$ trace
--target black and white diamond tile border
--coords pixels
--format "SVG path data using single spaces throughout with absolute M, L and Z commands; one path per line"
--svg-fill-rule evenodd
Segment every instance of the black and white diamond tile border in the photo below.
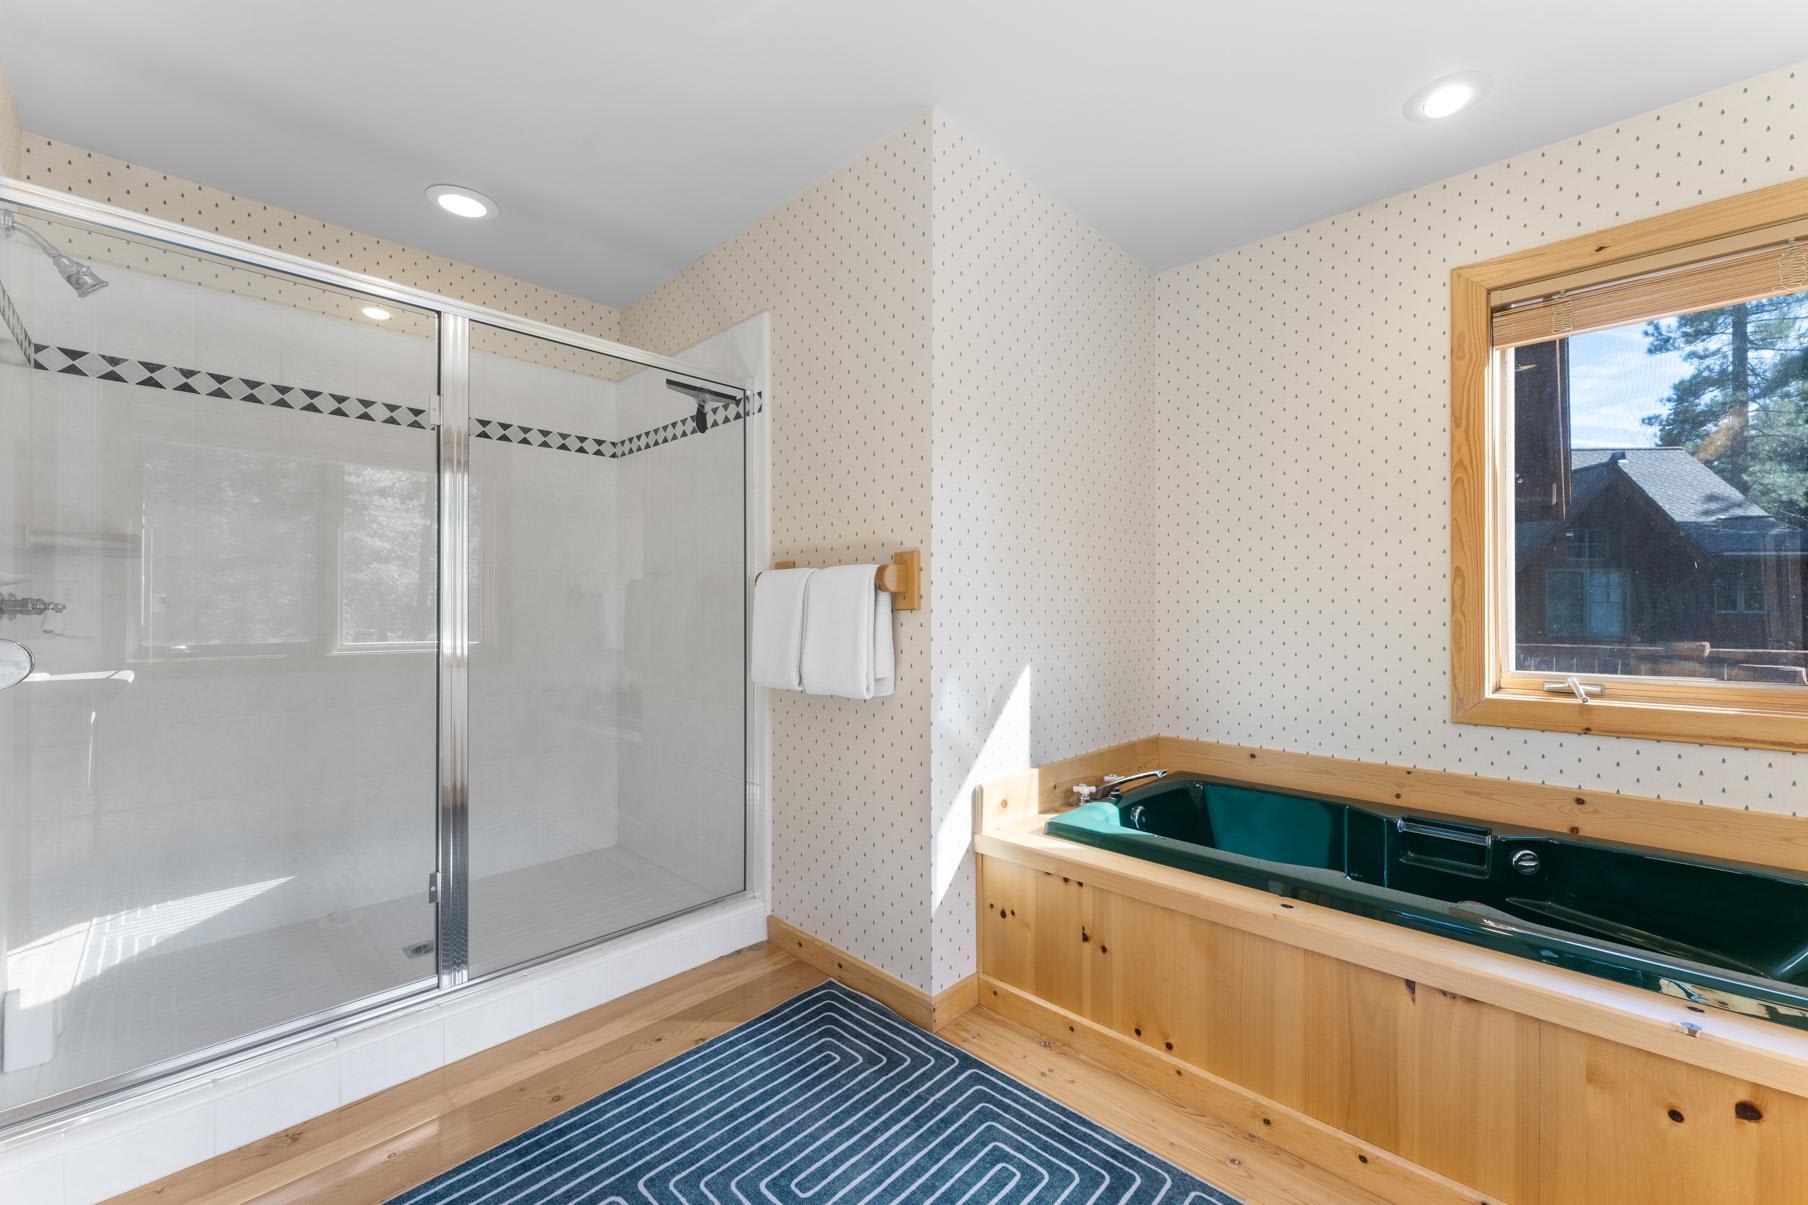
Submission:
M 587 455 L 615 458 L 618 454 L 616 441 L 600 437 L 578 435 L 484 419 L 473 418 L 470 422 L 472 437 L 506 443 L 580 453 Z
M 485 419 L 472 419 L 472 435 L 477 438 L 617 459 L 742 420 L 761 411 L 761 395 L 757 393 L 747 399 L 711 404 L 705 408 L 703 424 L 694 416 L 674 421 L 621 440 L 579 435 Z
M 801 1203 L 945 1202 L 949 1205 L 1237 1205 L 1234 1198 L 896 1016 L 874 1001 L 831 982 L 794 998 L 761 1016 L 566 1112 L 394 1199 L 400 1205 L 502 1205 L 506 1202 Z
M 86 351 L 43 344 L 33 344 L 32 366 L 41 370 L 191 394 L 375 422 L 386 425 L 425 429 L 430 426 L 428 410 L 333 393 Z
M 380 423 L 424 430 L 432 426 L 427 409 L 315 390 L 33 342 L 3 289 L 0 285 L 0 315 L 34 368 L 44 371 Z M 711 404 L 703 409 L 701 423 L 694 415 L 618 441 L 478 418 L 471 419 L 472 437 L 514 444 L 616 459 L 747 418 L 761 409 L 761 394 L 749 398 Z
M 12 338 L 17 345 L 26 364 L 31 364 L 34 354 L 34 343 L 19 313 L 3 283 L 0 283 L 0 316 Z
M 745 399 L 710 404 L 702 410 L 702 423 L 694 416 L 673 421 L 618 441 L 618 456 L 625 456 L 657 447 L 737 421 L 744 419 L 760 411 L 762 394 L 756 393 Z

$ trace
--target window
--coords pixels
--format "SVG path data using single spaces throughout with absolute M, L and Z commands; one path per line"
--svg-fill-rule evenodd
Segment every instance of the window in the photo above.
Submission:
M 1466 268 L 1453 273 L 1453 700 L 1458 721 L 1808 750 L 1808 623 L 1803 604 L 1808 558 L 1808 181 L 1795 183 Z
M 343 467 L 343 513 L 339 530 L 339 646 L 348 652 L 435 646 L 438 638 L 437 479 L 432 472 L 380 465 L 348 464 Z M 479 644 L 484 615 L 482 550 L 484 484 L 470 483 L 469 541 L 466 568 L 473 587 L 468 598 L 470 643 Z
M 437 478 L 429 469 L 279 454 L 243 447 L 147 441 L 143 454 L 141 655 L 154 658 L 273 656 L 434 648 L 437 640 Z M 481 492 L 473 486 L 471 563 L 474 581 L 479 567 Z M 481 592 L 472 591 L 472 628 L 481 623 Z
M 147 443 L 143 455 L 143 644 L 167 654 L 212 653 L 251 648 L 272 650 L 309 644 L 319 625 L 318 575 L 321 480 L 314 461 L 251 450 L 168 443 Z
M 1626 629 L 1626 581 L 1624 571 L 1613 569 L 1566 569 L 1546 570 L 1544 631 L 1548 637 L 1561 639 L 1616 640 L 1624 636 Z
M 1602 528 L 1585 528 L 1578 530 L 1572 529 L 1566 533 L 1566 543 L 1568 558 L 1573 561 L 1603 561 L 1607 559 L 1608 551 L 1608 532 Z
M 1766 610 L 1764 581 L 1762 571 L 1746 567 L 1735 567 L 1720 570 L 1715 579 L 1715 598 L 1717 611 L 1724 614 L 1747 614 L 1762 613 Z
M 344 516 L 340 531 L 340 642 L 346 646 L 376 646 L 433 643 L 437 638 L 437 565 L 436 482 L 431 474 L 377 465 L 344 465 Z

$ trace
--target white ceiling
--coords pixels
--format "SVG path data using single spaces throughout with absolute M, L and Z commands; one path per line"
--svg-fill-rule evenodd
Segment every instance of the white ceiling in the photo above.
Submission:
M 28 130 L 595 299 L 626 305 L 930 106 L 1158 270 L 1808 57 L 1808 4 L 1793 0 L 1536 0 L 1248 0 L 1236 5 L 1175 0 L 645 0 L 631 5 L 590 0 L 187 0 L 174 4 L 57 0 L 0 0 L 0 53 Z M 1479 106 L 1443 123 L 1407 122 L 1400 109 L 1409 94 L 1432 78 L 1466 68 L 1491 72 L 1495 88 Z M 437 182 L 466 183 L 498 200 L 495 220 L 464 224 L 429 207 L 422 190 Z

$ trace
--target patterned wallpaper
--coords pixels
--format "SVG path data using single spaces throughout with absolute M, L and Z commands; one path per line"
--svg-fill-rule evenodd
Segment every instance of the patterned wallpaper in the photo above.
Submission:
M 866 703 L 773 693 L 773 906 L 780 917 L 920 987 L 929 985 L 929 634 L 938 552 L 930 547 L 930 122 L 915 120 L 627 309 L 623 325 L 624 341 L 652 350 L 673 353 L 760 311 L 770 311 L 772 328 L 772 555 L 808 565 L 880 560 L 907 546 L 926 550 L 925 610 L 897 616 L 898 686 L 893 697 Z
M 1159 479 L 1144 470 L 1159 435 L 1135 415 L 1152 409 L 1139 332 L 1153 314 L 1155 277 L 1143 265 L 979 147 L 946 117 L 934 119 L 933 524 L 939 586 L 932 620 L 933 990 L 944 989 L 973 971 L 975 906 L 970 848 L 972 787 L 1027 767 L 1155 732 L 1158 708 L 1150 685 L 1158 615 L 1151 609 L 1159 544 L 1155 527 Z
M 1458 265 L 1800 176 L 1808 164 L 1808 66 L 1757 78 L 1161 274 L 1152 349 L 1158 381 L 1159 582 L 1161 729 L 1169 734 L 1778 812 L 1808 812 L 1808 756 L 1459 725 L 1449 722 L 1448 271 Z
M 3 67 L 0 67 L 0 175 L 18 176 L 22 173 L 24 135 L 19 117 Z
M 1146 391 L 1137 333 L 1153 315 L 1153 275 L 938 117 L 920 119 L 629 308 L 623 324 L 626 342 L 670 353 L 763 308 L 773 313 L 773 555 L 809 564 L 882 557 L 902 545 L 927 547 L 932 587 L 925 611 L 899 617 L 899 694 L 875 705 L 774 694 L 774 909 L 784 919 L 927 990 L 941 990 L 974 969 L 970 786 L 989 777 L 1152 731 L 1157 716 L 1145 666 L 1155 644 L 1153 494 L 1146 475 L 1123 470 L 1146 459 L 1154 433 L 1124 419 Z
M 620 337 L 621 310 L 515 279 L 453 259 L 352 230 L 28 133 L 23 138 L 21 179 L 34 184 L 462 300 L 614 340 Z

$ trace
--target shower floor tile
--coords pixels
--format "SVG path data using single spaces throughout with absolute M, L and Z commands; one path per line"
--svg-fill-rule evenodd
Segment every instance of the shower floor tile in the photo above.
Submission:
M 433 979 L 437 965 L 432 953 L 410 957 L 405 948 L 433 941 L 433 916 L 423 891 L 418 895 L 228 939 L 83 959 L 84 970 L 63 998 L 53 1060 L 38 1067 L 0 1074 L 0 1110 L 14 1107 L 400 986 Z M 471 934 L 473 971 L 480 973 L 635 926 L 706 902 L 719 896 L 619 847 L 606 847 L 472 880 Z M 107 935 L 95 932 L 87 941 L 103 944 Z

